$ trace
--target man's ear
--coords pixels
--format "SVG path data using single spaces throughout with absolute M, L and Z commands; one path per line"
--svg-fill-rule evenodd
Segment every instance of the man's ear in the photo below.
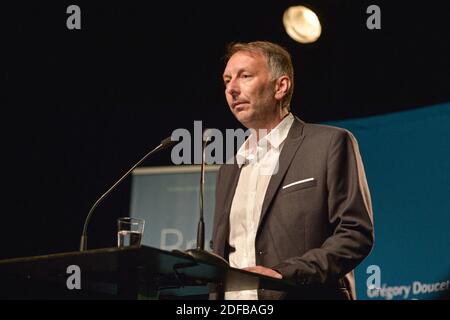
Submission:
M 291 81 L 288 76 L 282 76 L 278 78 L 275 85 L 275 99 L 280 100 L 282 100 L 285 95 L 286 95 L 288 91 L 291 86 Z

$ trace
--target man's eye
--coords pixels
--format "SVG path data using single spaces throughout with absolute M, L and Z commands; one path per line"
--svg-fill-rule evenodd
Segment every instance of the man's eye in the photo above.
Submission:
M 246 79 L 246 78 L 250 78 L 252 76 L 248 74 L 243 74 L 242 77 Z

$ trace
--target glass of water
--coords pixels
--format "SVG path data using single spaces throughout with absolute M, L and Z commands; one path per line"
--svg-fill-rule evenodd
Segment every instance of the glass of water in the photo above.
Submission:
M 118 227 L 118 247 L 139 246 L 141 245 L 142 236 L 144 231 L 145 220 L 142 219 L 127 217 L 122 217 L 117 219 Z

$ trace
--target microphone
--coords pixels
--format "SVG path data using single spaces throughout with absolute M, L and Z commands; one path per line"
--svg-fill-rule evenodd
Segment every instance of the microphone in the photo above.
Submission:
M 145 155 L 134 165 L 115 183 L 95 202 L 91 208 L 85 220 L 80 242 L 80 251 L 85 251 L 87 248 L 87 227 L 95 209 L 126 177 L 138 166 L 146 159 L 151 155 L 174 144 L 176 142 L 171 140 L 171 137 L 167 137 L 167 138 L 161 141 L 159 145 Z
M 197 231 L 197 247 L 194 249 L 188 249 L 185 253 L 189 255 L 196 260 L 201 262 L 205 262 L 216 265 L 225 266 L 229 265 L 227 261 L 222 257 L 214 253 L 204 250 L 205 236 L 204 211 L 204 183 L 205 161 L 205 148 L 207 144 L 211 141 L 212 135 L 212 129 L 206 129 L 203 135 L 203 141 L 201 150 L 202 154 L 201 168 L 200 181 L 200 216 Z

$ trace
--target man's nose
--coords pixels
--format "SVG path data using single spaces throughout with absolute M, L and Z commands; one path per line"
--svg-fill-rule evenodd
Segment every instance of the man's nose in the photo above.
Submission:
M 234 98 L 235 98 L 239 95 L 240 91 L 239 86 L 237 82 L 238 81 L 232 80 L 227 84 L 226 91 L 226 93 L 230 95 Z

